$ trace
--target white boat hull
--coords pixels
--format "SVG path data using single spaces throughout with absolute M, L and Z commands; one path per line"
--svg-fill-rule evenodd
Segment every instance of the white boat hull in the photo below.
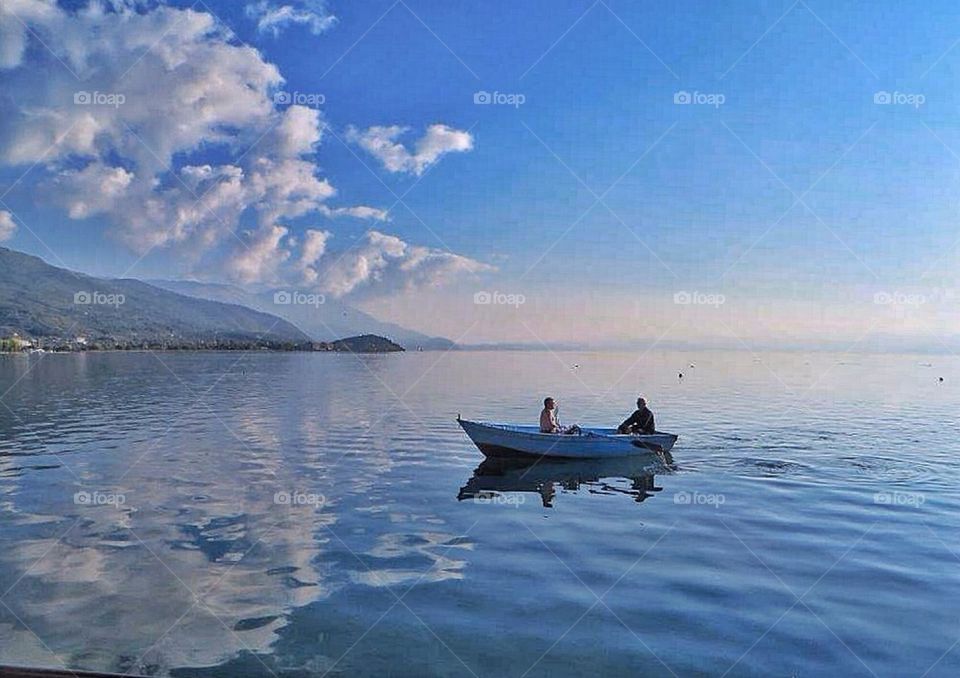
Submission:
M 491 457 L 524 455 L 544 457 L 592 459 L 643 454 L 669 452 L 679 436 L 659 432 L 647 435 L 619 435 L 615 429 L 599 428 L 583 428 L 580 435 L 540 433 L 537 427 L 479 422 L 458 419 L 459 424 L 484 455 Z

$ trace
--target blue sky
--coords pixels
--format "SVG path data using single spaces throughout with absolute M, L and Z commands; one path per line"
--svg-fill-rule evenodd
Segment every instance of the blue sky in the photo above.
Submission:
M 922 12 L 895 2 L 860 5 L 814 2 L 650 3 L 567 1 L 470 4 L 428 1 L 214 2 L 193 6 L 236 34 L 175 40 L 185 27 L 174 12 L 193 3 L 115 3 L 96 18 L 73 15 L 85 2 L 63 3 L 53 11 L 41 0 L 15 0 L 0 26 L 31 26 L 23 53 L 0 71 L 0 108 L 16 117 L 0 123 L 0 206 L 17 224 L 6 244 L 67 266 L 104 275 L 207 278 L 254 286 L 311 285 L 407 325 L 471 340 L 616 342 L 664 335 L 754 343 L 832 338 L 852 345 L 875 334 L 923 343 L 949 340 L 957 331 L 953 294 L 960 139 L 956 121 L 960 25 L 949 3 L 924 3 Z M 148 141 L 175 149 L 160 169 L 140 148 L 140 161 L 121 136 L 152 125 L 135 100 L 98 128 L 117 127 L 112 141 L 40 154 L 6 152 L 32 129 L 38 108 L 50 112 L 71 103 L 36 91 L 87 87 L 157 98 L 166 117 L 181 115 L 196 124 L 197 103 L 171 101 L 166 79 L 155 92 L 142 86 L 158 53 L 197 54 L 199 44 L 226 47 L 225 68 L 237 74 L 241 50 L 256 49 L 258 64 L 275 67 L 285 82 L 258 80 L 263 95 L 321 96 L 318 140 L 289 153 L 270 130 L 290 106 L 251 103 L 249 115 L 217 110 L 233 136 L 227 141 L 202 128 L 187 136 L 157 130 Z M 238 166 L 250 177 L 259 152 L 275 167 L 296 157 L 337 190 L 333 197 L 314 186 L 310 200 L 333 209 L 361 206 L 390 211 L 386 221 L 264 206 L 276 193 L 259 194 L 206 226 L 156 242 L 141 224 L 132 235 L 125 229 L 149 191 L 92 209 L 58 197 L 92 186 L 72 173 L 95 161 L 132 185 L 147 177 L 175 188 L 182 166 Z M 126 52 L 95 48 L 108 29 L 144 33 Z M 369 144 L 403 142 L 406 166 L 392 168 Z M 299 266 L 306 231 L 324 232 L 321 257 Z M 473 304 L 478 290 L 523 295 L 522 305 Z M 164 33 L 117 20 L 171 11 Z M 519 106 L 474 103 L 479 91 L 523 96 Z M 696 292 L 724 299 L 720 304 L 676 304 L 675 294 Z M 415 158 L 417 140 L 439 124 L 444 128 L 426 146 L 436 152 Z M 289 126 L 301 139 L 313 123 L 307 114 Z M 108 57 L 133 63 L 130 69 L 97 64 Z M 387 139 L 382 129 L 391 125 L 410 129 Z M 73 37 L 86 43 L 82 57 L 70 49 Z M 368 241 L 370 229 L 395 240 Z M 677 104 L 683 92 L 704 103 Z

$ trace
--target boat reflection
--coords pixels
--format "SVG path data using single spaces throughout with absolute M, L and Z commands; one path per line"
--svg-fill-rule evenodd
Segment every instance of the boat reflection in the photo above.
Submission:
M 488 501 L 505 493 L 537 493 L 545 508 L 552 508 L 558 488 L 570 492 L 584 491 L 595 494 L 625 494 L 633 497 L 637 503 L 641 503 L 663 489 L 655 485 L 655 474 L 671 470 L 673 461 L 671 455 L 667 453 L 605 459 L 581 460 L 566 460 L 524 457 L 508 457 L 486 458 L 475 470 L 473 475 L 459 491 L 458 500 Z M 631 481 L 626 486 L 622 480 Z

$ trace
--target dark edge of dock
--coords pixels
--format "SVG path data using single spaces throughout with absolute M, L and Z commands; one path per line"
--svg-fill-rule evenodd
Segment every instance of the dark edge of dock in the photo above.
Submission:
M 0 665 L 0 678 L 122 678 L 141 678 L 136 674 L 120 674 L 66 669 L 36 668 L 9 666 Z

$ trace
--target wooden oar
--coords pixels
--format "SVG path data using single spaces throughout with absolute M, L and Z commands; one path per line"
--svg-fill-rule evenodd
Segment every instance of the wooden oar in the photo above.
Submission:
M 656 452 L 661 453 L 665 452 L 664 448 L 660 445 L 654 442 L 638 440 L 633 440 L 635 441 L 631 441 L 634 446 Z

